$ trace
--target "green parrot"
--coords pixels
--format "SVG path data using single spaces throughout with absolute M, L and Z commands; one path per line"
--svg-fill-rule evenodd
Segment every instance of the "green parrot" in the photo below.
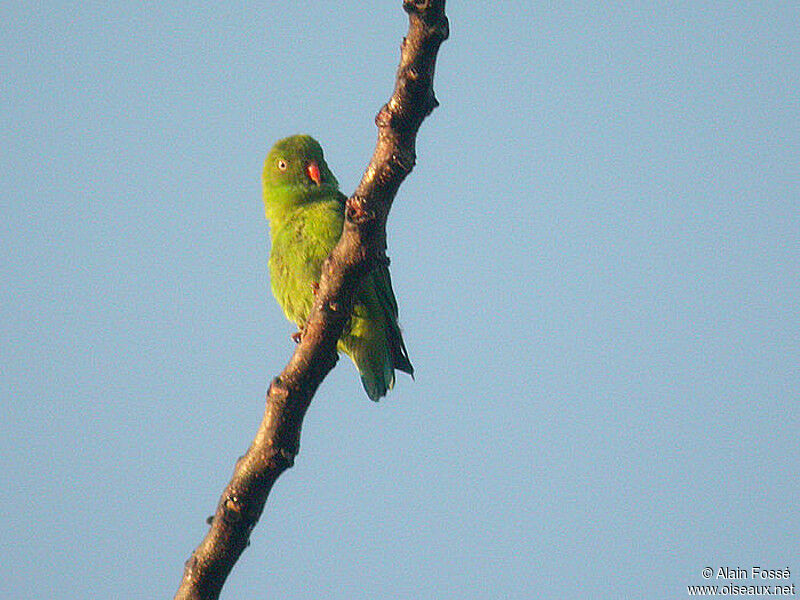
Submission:
M 262 173 L 263 197 L 272 243 L 269 264 L 272 292 L 289 320 L 297 324 L 299 332 L 292 337 L 298 342 L 310 313 L 320 277 L 322 264 L 340 238 L 343 228 L 346 197 L 339 190 L 338 183 L 324 159 L 322 148 L 316 140 L 306 135 L 296 135 L 277 141 L 267 156 Z M 337 345 L 338 350 L 348 355 L 356 365 L 369 398 L 377 402 L 395 383 L 395 368 L 413 376 L 413 371 L 397 320 L 398 310 L 387 266 L 380 265 L 364 277 L 355 295 L 351 316 Z

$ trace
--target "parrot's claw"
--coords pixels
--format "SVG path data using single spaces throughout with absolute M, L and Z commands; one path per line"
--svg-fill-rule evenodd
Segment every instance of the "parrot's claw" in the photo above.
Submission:
M 312 290 L 312 294 L 316 297 L 319 291 L 319 282 L 313 282 L 311 285 Z
M 294 333 L 290 336 L 294 343 L 299 344 L 302 339 L 303 334 L 303 330 Z

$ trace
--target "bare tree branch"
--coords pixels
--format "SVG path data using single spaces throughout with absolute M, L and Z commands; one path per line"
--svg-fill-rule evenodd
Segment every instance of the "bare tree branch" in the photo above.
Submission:
M 272 382 L 268 392 L 264 417 L 247 453 L 237 461 L 232 478 L 222 494 L 208 533 L 186 563 L 183 578 L 175 598 L 183 600 L 217 599 L 231 569 L 249 542 L 249 535 L 259 519 L 272 486 L 280 474 L 292 465 L 298 450 L 303 418 L 317 388 L 337 361 L 336 345 L 349 315 L 353 293 L 362 277 L 379 262 L 386 261 L 386 219 L 398 188 L 415 164 L 415 139 L 422 121 L 438 105 L 433 90 L 435 62 L 440 44 L 448 37 L 448 21 L 444 11 L 445 0 L 404 0 L 403 7 L 409 16 L 409 29 L 402 46 L 394 93 L 375 118 L 379 133 L 374 154 L 356 191 L 347 201 L 345 224 L 341 239 L 324 264 L 318 292 L 301 341 L 284 370 Z

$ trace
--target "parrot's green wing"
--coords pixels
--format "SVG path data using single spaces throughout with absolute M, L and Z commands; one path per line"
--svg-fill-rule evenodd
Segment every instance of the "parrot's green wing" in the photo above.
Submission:
M 407 373 L 413 377 L 414 371 L 409 359 L 398 322 L 398 305 L 394 295 L 389 271 L 387 266 L 382 264 L 373 271 L 372 275 L 380 304 L 384 310 L 384 316 L 389 325 L 388 338 L 392 361 L 395 368 Z
M 349 326 L 339 343 L 339 349 L 350 356 L 358 368 L 364 388 L 371 399 L 377 401 L 393 387 L 395 380 L 394 370 L 398 369 L 413 375 L 413 371 L 397 320 L 397 304 L 393 293 L 388 269 L 385 265 L 381 265 L 365 276 L 355 296 L 354 303 Z

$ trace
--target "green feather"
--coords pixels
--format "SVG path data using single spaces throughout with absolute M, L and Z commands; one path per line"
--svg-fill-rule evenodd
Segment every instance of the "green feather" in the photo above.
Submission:
M 303 330 L 313 303 L 313 290 L 319 281 L 322 263 L 340 238 L 344 221 L 345 196 L 339 191 L 338 183 L 326 164 L 320 145 L 310 136 L 296 135 L 277 142 L 267 157 L 262 174 L 263 196 L 272 242 L 269 264 L 272 291 L 288 319 Z M 381 265 L 365 277 L 355 295 L 351 318 L 338 343 L 338 349 L 352 359 L 359 371 L 364 388 L 371 399 L 376 401 L 395 385 L 395 369 L 414 375 L 398 323 L 398 309 L 387 266 Z M 312 164 L 317 167 L 319 183 L 314 181 L 315 173 Z

